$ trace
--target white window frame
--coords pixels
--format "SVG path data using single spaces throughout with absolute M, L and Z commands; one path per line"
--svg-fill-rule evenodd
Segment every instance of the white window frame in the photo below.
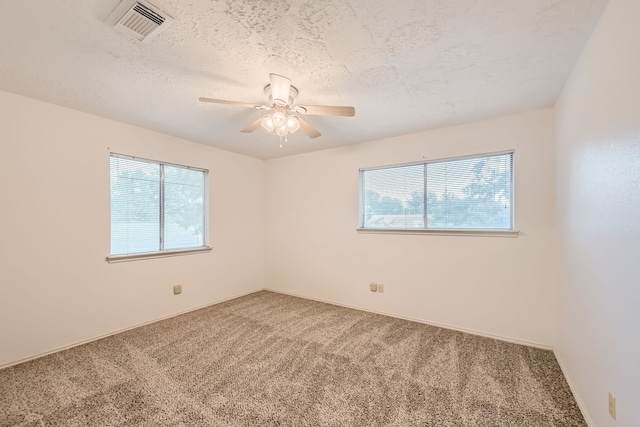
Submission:
M 359 225 L 356 230 L 360 233 L 389 234 L 406 234 L 472 236 L 501 237 L 517 237 L 519 232 L 515 227 L 515 154 L 515 150 L 507 150 L 505 151 L 495 152 L 453 157 L 432 159 L 415 162 L 363 168 L 359 168 Z M 365 216 L 364 207 L 365 201 L 364 172 L 369 171 L 403 167 L 422 164 L 426 166 L 431 163 L 471 159 L 477 159 L 508 154 L 512 155 L 511 184 L 511 219 L 510 217 L 511 228 L 505 229 L 430 228 L 426 228 L 426 220 L 424 228 L 379 228 L 365 227 Z M 426 210 L 426 199 L 424 209 Z M 425 189 L 426 187 L 426 176 L 425 179 Z
M 114 158 L 120 158 L 145 162 L 160 166 L 160 212 L 158 236 L 160 243 L 160 250 L 156 251 L 125 254 L 110 255 L 106 257 L 106 261 L 110 263 L 148 259 L 191 254 L 196 253 L 208 252 L 212 249 L 209 245 L 209 173 L 208 169 L 155 160 L 116 153 L 111 152 L 109 158 L 109 163 Z M 204 194 L 203 245 L 201 246 L 177 249 L 164 249 L 164 166 L 177 167 L 199 171 L 204 173 L 204 186 L 203 190 Z M 110 204 L 110 227 L 111 223 L 112 208 Z M 111 231 L 109 231 L 110 239 L 110 254 L 111 252 Z M 109 177 L 111 181 L 111 170 L 109 170 Z

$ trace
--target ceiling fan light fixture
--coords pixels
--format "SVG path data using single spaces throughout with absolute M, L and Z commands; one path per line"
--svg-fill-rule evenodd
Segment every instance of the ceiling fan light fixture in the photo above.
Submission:
M 297 131 L 300 127 L 300 124 L 297 116 L 288 116 L 286 122 L 286 126 L 288 130 L 289 133 L 293 133 Z
M 262 119 L 261 124 L 261 126 L 268 132 L 272 132 L 275 128 L 271 115 L 267 115 Z
M 279 128 L 286 125 L 286 117 L 284 113 L 280 111 L 277 111 L 271 115 L 271 117 L 273 124 L 275 128 Z
M 289 133 L 289 131 L 286 126 L 283 126 L 275 128 L 275 134 L 279 136 L 287 136 Z
M 295 102 L 299 93 L 297 88 L 291 85 L 290 79 L 281 75 L 270 73 L 270 83 L 265 86 L 263 90 L 270 103 L 264 105 L 219 99 L 201 97 L 199 101 L 217 104 L 241 106 L 261 110 L 271 110 L 270 114 L 262 115 L 240 131 L 244 133 L 250 133 L 261 127 L 271 134 L 279 136 L 281 147 L 283 142 L 287 142 L 287 136 L 301 130 L 308 138 L 316 138 L 322 135 L 304 119 L 300 115 L 342 116 L 351 117 L 355 115 L 355 107 L 316 105 L 296 105 Z

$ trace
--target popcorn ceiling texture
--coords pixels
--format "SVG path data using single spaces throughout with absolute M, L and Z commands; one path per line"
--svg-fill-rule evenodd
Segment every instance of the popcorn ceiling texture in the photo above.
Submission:
M 0 426 L 64 425 L 262 426 L 508 426 L 517 427 L 586 426 L 552 352 L 308 300 L 263 291 L 129 331 L 0 371 Z
M 140 43 L 114 31 L 104 22 L 119 0 L 23 0 L 3 4 L 0 31 L 0 89 L 261 158 L 269 158 L 398 135 L 553 105 L 607 1 L 603 0 L 337 0 L 152 0 L 153 4 L 176 19 L 166 31 L 147 43 Z M 302 135 L 293 135 L 286 149 L 278 149 L 277 138 L 260 131 L 243 135 L 238 130 L 259 116 L 261 112 L 229 106 L 199 104 L 197 99 L 201 96 L 259 103 L 266 101 L 262 91 L 270 72 L 287 75 L 300 90 L 299 103 L 355 106 L 356 118 L 308 117 L 324 136 L 312 142 Z

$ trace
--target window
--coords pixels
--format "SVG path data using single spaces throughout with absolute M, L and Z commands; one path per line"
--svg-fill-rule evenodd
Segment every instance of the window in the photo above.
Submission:
M 400 166 L 361 170 L 361 227 L 365 229 L 442 230 L 513 230 L 513 152 L 434 161 Z
M 207 247 L 207 178 L 208 174 L 206 170 L 157 162 L 115 154 L 111 154 L 110 161 L 111 205 L 111 255 L 125 255 L 145 253 L 153 253 Z

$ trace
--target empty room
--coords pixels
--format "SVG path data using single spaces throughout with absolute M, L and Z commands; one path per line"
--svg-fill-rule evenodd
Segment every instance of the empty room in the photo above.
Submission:
M 639 0 L 187 0 L 20 0 L 0 5 L 0 203 L 0 426 L 550 426 L 631 427 L 640 425 L 640 36 Z

